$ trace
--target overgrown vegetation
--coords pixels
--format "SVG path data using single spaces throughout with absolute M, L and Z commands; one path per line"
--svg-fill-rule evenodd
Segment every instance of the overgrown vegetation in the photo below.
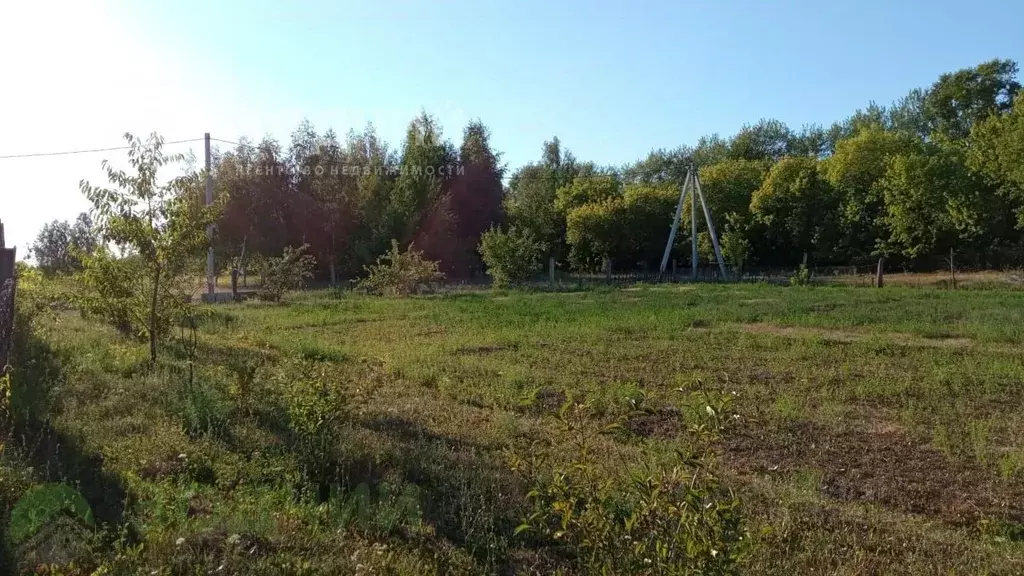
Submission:
M 28 283 L 24 311 L 38 310 L 11 377 L 12 405 L 33 407 L 17 420 L 0 456 L 0 493 L 5 531 L 15 504 L 38 486 L 58 483 L 73 489 L 88 503 L 95 525 L 59 521 L 63 535 L 72 535 L 78 572 L 137 572 L 481 574 L 702 573 L 1014 573 L 1024 559 L 1019 502 L 1024 490 L 1024 430 L 1016 413 L 1024 309 L 1015 290 L 800 288 L 746 285 L 666 286 L 556 293 L 474 292 L 419 298 L 375 298 L 353 293 L 288 294 L 280 307 L 248 302 L 207 308 L 195 317 L 196 335 L 168 341 L 150 369 L 146 344 L 53 304 L 67 297 L 61 283 Z M 7 541 L 3 567 L 41 557 Z
M 262 300 L 273 302 L 279 302 L 286 291 L 300 289 L 313 275 L 313 270 L 316 264 L 316 260 L 312 255 L 305 253 L 309 246 L 304 244 L 298 248 L 286 247 L 280 257 L 263 258 L 257 266 L 262 276 L 262 283 L 258 292 L 258 297 Z
M 533 238 L 530 233 L 512 226 L 507 232 L 493 227 L 481 236 L 480 253 L 495 286 L 500 287 L 521 284 L 531 279 L 540 271 L 545 248 L 543 244 Z
M 393 240 L 390 251 L 378 258 L 376 264 L 366 267 L 366 277 L 357 284 L 358 289 L 369 294 L 392 296 L 406 296 L 429 291 L 446 277 L 439 271 L 438 262 L 427 260 L 423 257 L 423 252 L 415 250 L 411 245 L 405 252 L 401 250 L 397 241 Z

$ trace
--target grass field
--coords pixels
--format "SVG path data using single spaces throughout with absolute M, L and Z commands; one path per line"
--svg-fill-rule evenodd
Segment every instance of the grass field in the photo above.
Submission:
M 295 294 L 283 305 L 248 303 L 212 307 L 199 328 L 193 384 L 188 385 L 187 343 L 175 342 L 160 370 L 146 370 L 146 347 L 66 311 L 40 327 L 60 376 L 53 389 L 51 449 L 25 450 L 35 461 L 31 479 L 77 482 L 102 522 L 122 527 L 120 539 L 107 535 L 101 556 L 112 572 L 221 573 L 545 573 L 566 560 L 550 555 L 529 536 L 512 533 L 529 511 L 529 481 L 508 464 L 514 457 L 542 452 L 556 458 L 572 451 L 572 437 L 552 415 L 569 398 L 590 403 L 587 420 L 595 429 L 621 416 L 626 428 L 597 439 L 599 464 L 609 475 L 641 456 L 659 459 L 692 441 L 678 407 L 696 387 L 728 396 L 738 417 L 714 441 L 714 466 L 723 484 L 738 491 L 750 539 L 740 570 L 748 574 L 1021 574 L 1024 563 L 1024 295 L 1016 291 L 730 285 L 665 285 L 569 292 L 468 292 L 444 296 L 385 299 L 327 292 Z M 295 421 L 331 431 L 313 445 L 297 440 Z M 338 465 L 330 470 L 316 466 L 327 453 Z M 644 412 L 633 411 L 626 400 L 643 398 Z

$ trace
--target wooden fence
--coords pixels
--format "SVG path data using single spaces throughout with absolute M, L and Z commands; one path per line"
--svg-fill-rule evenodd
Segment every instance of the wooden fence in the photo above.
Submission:
M 13 339 L 15 295 L 16 285 L 15 269 L 16 255 L 15 248 L 5 248 L 3 225 L 0 221 L 0 376 L 7 372 L 10 360 L 9 356 Z

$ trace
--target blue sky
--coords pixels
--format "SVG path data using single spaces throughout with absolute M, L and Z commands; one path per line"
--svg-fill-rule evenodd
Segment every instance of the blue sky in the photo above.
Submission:
M 0 9 L 0 47 L 16 90 L 0 92 L 0 154 L 116 146 L 122 133 L 158 131 L 170 139 L 201 137 L 204 131 L 229 140 L 273 134 L 284 141 L 302 117 L 342 133 L 372 120 L 385 138 L 397 145 L 409 120 L 422 108 L 438 117 L 448 136 L 457 141 L 465 122 L 479 117 L 492 129 L 493 144 L 512 168 L 539 157 L 542 142 L 556 135 L 580 158 L 608 165 L 640 159 L 653 148 L 679 146 L 711 133 L 730 135 L 746 123 L 770 116 L 794 126 L 832 123 L 873 100 L 887 104 L 912 88 L 930 84 L 939 74 L 994 58 L 1024 59 L 1024 2 L 1005 0 L 971 3 L 931 0 L 837 2 L 726 0 L 699 2 L 648 1 L 464 0 L 447 2 L 294 0 L 137 2 L 115 0 L 6 2 Z M 0 192 L 0 218 L 7 222 L 9 243 L 27 244 L 46 220 L 71 217 L 86 207 L 77 188 L 78 179 L 102 180 L 99 161 L 120 159 L 112 154 L 0 162 L 13 185 Z

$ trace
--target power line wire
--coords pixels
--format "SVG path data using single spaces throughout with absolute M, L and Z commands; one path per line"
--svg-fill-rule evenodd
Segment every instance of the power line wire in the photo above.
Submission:
M 130 149 L 130 146 L 121 146 L 117 147 L 91 149 L 66 151 L 20 154 L 8 155 L 0 156 L 0 160 L 7 159 L 42 157 L 69 155 L 91 153 L 125 150 Z M 203 141 L 202 137 L 197 139 L 190 139 L 164 142 L 163 145 L 171 145 Z

